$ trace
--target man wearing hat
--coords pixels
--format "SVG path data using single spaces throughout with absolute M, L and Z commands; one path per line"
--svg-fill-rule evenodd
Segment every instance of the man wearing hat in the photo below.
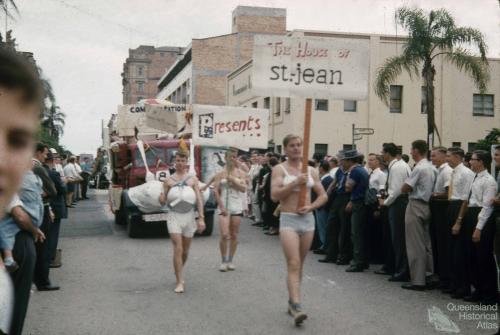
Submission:
M 327 222 L 326 245 L 326 254 L 324 259 L 320 259 L 319 262 L 326 263 L 335 263 L 339 265 L 348 265 L 351 258 L 352 249 L 350 235 L 350 217 L 345 210 L 350 198 L 350 194 L 345 187 L 347 179 L 347 171 L 344 166 L 344 151 L 339 151 L 337 157 L 340 166 L 334 176 L 334 180 L 330 185 L 327 191 L 329 202 L 332 201 L 331 210 Z
M 344 152 L 344 166 L 347 172 L 346 191 L 350 193 L 350 198 L 345 208 L 346 213 L 351 213 L 351 239 L 353 247 L 353 259 L 350 266 L 345 272 L 361 272 L 368 267 L 368 262 L 366 254 L 365 241 L 367 219 L 367 215 L 365 203 L 365 195 L 368 187 L 369 181 L 368 173 L 359 162 L 363 162 L 363 155 L 356 150 L 349 150 Z

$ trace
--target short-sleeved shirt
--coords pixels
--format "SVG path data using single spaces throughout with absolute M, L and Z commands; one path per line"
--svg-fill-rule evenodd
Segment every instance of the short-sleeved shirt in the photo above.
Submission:
M 410 186 L 412 190 L 409 195 L 409 199 L 421 200 L 427 202 L 429 201 L 432 195 L 433 190 L 437 172 L 433 165 L 426 159 L 421 159 L 415 166 L 410 175 L 406 180 L 405 183 Z
M 355 166 L 348 175 L 347 183 L 353 186 L 351 193 L 351 201 L 364 200 L 366 192 L 369 183 L 369 179 L 367 171 L 361 166 Z
M 458 200 L 467 201 L 470 193 L 471 186 L 475 176 L 474 172 L 468 168 L 461 163 L 453 169 L 450 180 L 450 185 L 452 194 L 451 197 L 452 200 Z
M 434 192 L 439 193 L 446 193 L 446 188 L 450 186 L 449 185 L 451 177 L 453 170 L 448 164 L 449 163 L 443 163 L 438 169 L 438 173 L 436 179 L 436 181 L 434 187 Z

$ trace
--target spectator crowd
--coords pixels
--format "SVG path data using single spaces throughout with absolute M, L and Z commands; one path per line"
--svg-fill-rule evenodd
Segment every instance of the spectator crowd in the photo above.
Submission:
M 362 272 L 369 269 L 369 265 L 382 264 L 374 272 L 381 275 L 387 275 L 390 282 L 401 282 L 402 288 L 417 291 L 437 289 L 455 299 L 486 304 L 496 304 L 498 300 L 498 279 L 497 264 L 500 248 L 500 173 L 496 181 L 490 170 L 492 159 L 500 166 L 500 145 L 496 147 L 493 158 L 489 152 L 478 150 L 468 154 L 458 147 L 437 147 L 430 149 L 425 141 L 417 140 L 412 143 L 410 157 L 401 153 L 399 147 L 393 143 L 382 144 L 380 153 L 371 153 L 365 156 L 356 150 L 341 151 L 334 157 L 315 155 L 308 165 L 317 168 L 322 184 L 328 195 L 328 203 L 315 211 L 316 234 L 313 246 L 314 253 L 324 255 L 318 262 L 348 266 L 346 272 Z M 248 192 L 243 197 L 246 215 L 254 220 L 253 226 L 261 227 L 267 235 L 279 235 L 279 204 L 272 202 L 270 195 L 272 168 L 287 158 L 270 151 L 264 154 L 255 151 L 249 156 L 239 156 L 240 168 L 247 173 Z

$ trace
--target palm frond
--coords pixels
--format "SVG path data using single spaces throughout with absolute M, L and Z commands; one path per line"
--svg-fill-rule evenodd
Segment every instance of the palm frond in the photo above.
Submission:
M 436 10 L 432 10 L 429 15 L 429 30 L 431 33 L 431 35 L 445 35 L 449 31 L 455 28 L 455 20 L 447 10 L 443 9 Z
M 390 92 L 389 85 L 394 82 L 397 77 L 405 70 L 410 74 L 418 74 L 418 67 L 420 62 L 419 58 L 415 57 L 411 54 L 404 53 L 403 55 L 389 58 L 386 61 L 383 66 L 378 69 L 377 74 L 375 85 L 374 89 L 376 94 L 387 104 Z
M 489 74 L 487 70 L 487 64 L 480 58 L 471 54 L 469 51 L 459 48 L 455 50 L 446 54 L 446 58 L 460 70 L 464 72 L 470 76 L 473 80 L 476 86 L 481 93 L 483 93 L 486 91 L 486 87 L 489 80 Z
M 9 18 L 14 19 L 9 9 L 9 5 L 13 8 L 17 15 L 18 13 L 19 15 L 19 10 L 14 0 L 0 0 L 0 7 L 6 14 Z

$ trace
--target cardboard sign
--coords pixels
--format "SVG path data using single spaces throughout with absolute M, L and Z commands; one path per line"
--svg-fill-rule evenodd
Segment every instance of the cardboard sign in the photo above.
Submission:
M 118 105 L 118 112 L 117 120 L 118 136 L 134 136 L 134 129 L 136 126 L 141 135 L 155 134 L 159 133 L 158 130 L 151 128 L 146 125 L 146 118 L 145 107 L 140 105 Z
M 245 150 L 252 148 L 267 148 L 268 144 L 268 127 L 269 111 L 265 109 L 223 106 L 193 105 L 193 141 L 195 145 L 203 145 L 219 147 L 233 147 Z
M 145 104 L 146 118 L 146 126 L 172 134 L 176 134 L 179 132 L 185 132 L 186 128 L 190 125 L 186 117 L 186 113 L 190 110 L 190 106 L 182 104 L 173 104 L 155 105 Z
M 369 80 L 369 39 L 353 39 L 320 37 L 257 35 L 254 39 L 254 49 L 252 69 L 252 88 L 255 95 L 260 96 L 297 97 L 351 100 L 364 100 L 368 98 Z

